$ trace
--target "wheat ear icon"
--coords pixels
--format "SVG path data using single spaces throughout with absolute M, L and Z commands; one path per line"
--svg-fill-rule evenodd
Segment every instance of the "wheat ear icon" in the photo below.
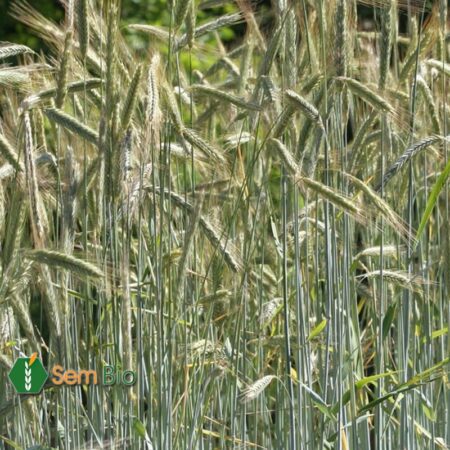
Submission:
M 33 353 L 28 361 L 25 362 L 25 390 L 30 392 L 31 388 L 31 367 L 34 363 L 37 357 L 37 353 Z
M 30 391 L 31 389 L 31 369 L 28 362 L 25 362 L 25 389 L 26 391 Z

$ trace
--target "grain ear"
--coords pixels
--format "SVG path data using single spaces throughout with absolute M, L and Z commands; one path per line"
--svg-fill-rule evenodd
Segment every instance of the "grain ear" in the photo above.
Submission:
M 239 398 L 242 403 L 246 403 L 251 401 L 257 398 L 270 384 L 277 377 L 272 375 L 267 375 L 250 385 L 242 391 Z
M 96 131 L 93 130 L 75 118 L 56 108 L 49 108 L 44 110 L 47 117 L 53 122 L 74 133 L 89 142 L 93 144 L 98 145 L 99 137 Z

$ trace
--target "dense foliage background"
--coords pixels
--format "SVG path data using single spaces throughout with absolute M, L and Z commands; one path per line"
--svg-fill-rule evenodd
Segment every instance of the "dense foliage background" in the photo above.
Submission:
M 449 95 L 450 57 L 447 1 L 391 0 L 153 1 L 87 0 L 65 1 L 65 10 L 45 1 L 29 4 L 19 0 L 9 4 L 15 26 L 5 25 L 3 41 L 17 41 L 0 47 L 0 449 L 33 450 L 123 448 L 140 449 L 397 450 L 450 448 L 449 356 L 450 352 L 450 214 Z M 39 396 L 17 395 L 7 377 L 16 358 L 39 354 L 44 366 L 101 370 L 107 365 L 137 371 L 136 386 L 56 386 L 49 381 Z

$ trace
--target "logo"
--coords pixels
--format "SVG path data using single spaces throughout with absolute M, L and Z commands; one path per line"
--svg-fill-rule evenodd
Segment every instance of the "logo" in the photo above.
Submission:
M 48 377 L 48 373 L 43 366 L 41 360 L 37 357 L 37 353 L 33 353 L 32 357 L 22 357 L 17 359 L 9 373 L 8 376 L 15 389 L 18 394 L 39 394 L 41 391 Z
M 41 361 L 37 356 L 36 352 L 30 358 L 22 357 L 17 359 L 9 373 L 8 376 L 15 389 L 18 394 L 39 394 L 47 380 L 49 375 L 43 366 Z M 93 370 L 65 370 L 61 365 L 55 365 L 51 371 L 52 377 L 50 380 L 53 385 L 98 385 L 98 374 Z M 136 381 L 136 372 L 129 370 L 122 371 L 117 369 L 114 366 L 104 365 L 101 379 L 104 386 L 109 386 L 119 384 L 126 386 L 133 386 Z
M 61 365 L 55 365 L 51 372 L 53 376 L 51 380 L 53 384 L 58 385 L 66 384 L 67 385 L 98 385 L 98 378 L 97 373 L 93 370 L 81 370 L 77 371 L 73 370 L 65 370 Z M 136 372 L 129 370 L 124 371 L 116 370 L 114 366 L 104 365 L 102 380 L 104 386 L 109 386 L 117 384 L 121 384 L 125 386 L 131 386 L 135 384 L 136 380 Z

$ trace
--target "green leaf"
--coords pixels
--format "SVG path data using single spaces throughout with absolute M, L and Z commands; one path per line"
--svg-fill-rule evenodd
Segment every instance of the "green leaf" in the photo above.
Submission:
M 444 366 L 448 364 L 450 361 L 450 357 L 448 357 L 431 367 L 419 373 L 414 376 L 403 385 L 407 386 L 413 384 L 421 383 L 429 381 L 429 377 L 432 375 Z
M 434 331 L 431 334 L 431 339 L 436 339 L 447 334 L 448 332 L 448 327 L 444 327 L 444 328 Z M 422 339 L 422 343 L 426 343 L 429 336 L 424 336 Z
M 19 450 L 24 450 L 22 446 L 21 446 L 17 443 L 5 437 L 0 435 L 0 439 L 4 441 L 7 444 L 13 448 Z
M 426 404 L 422 403 L 422 409 L 425 415 L 431 422 L 435 422 L 436 420 L 436 412 L 434 411 L 429 407 Z
M 133 428 L 136 432 L 141 438 L 145 439 L 146 435 L 146 430 L 144 425 L 138 418 L 134 418 L 133 421 Z
M 314 328 L 311 332 L 308 338 L 308 341 L 310 341 L 320 334 L 325 328 L 327 324 L 327 320 L 325 319 L 324 319 L 317 325 Z
M 313 402 L 318 406 L 320 405 L 321 407 L 325 408 L 328 412 L 329 414 L 330 410 L 329 407 L 325 401 L 324 401 L 320 395 L 306 385 L 300 382 L 299 383 L 303 389 L 309 393 Z
M 41 445 L 35 445 L 31 447 L 27 447 L 27 449 L 25 450 L 57 450 L 53 447 L 49 447 L 45 446 L 45 447 Z
M 435 380 L 428 377 L 436 372 L 445 365 L 450 362 L 450 357 L 446 358 L 437 364 L 412 377 L 412 378 L 405 383 L 401 384 L 397 388 L 390 392 L 385 395 L 375 399 L 363 407 L 359 410 L 359 414 L 365 413 L 367 411 L 389 399 L 397 396 L 415 388 L 426 382 L 430 382 Z
M 382 327 L 382 336 L 383 340 L 386 339 L 386 338 L 388 334 L 395 317 L 397 309 L 397 303 L 392 303 L 388 308 L 384 317 Z
M 448 332 L 448 327 L 445 327 L 439 330 L 435 330 L 437 331 L 432 332 L 432 339 L 435 339 L 442 336 L 447 334 Z
M 444 170 L 440 175 L 433 188 L 428 199 L 424 213 L 422 216 L 420 224 L 418 228 L 416 238 L 418 243 L 419 239 L 424 230 L 433 210 L 438 198 L 440 193 L 446 182 L 450 174 L 450 160 L 446 166 Z
M 368 384 L 375 384 L 377 383 L 374 383 L 380 379 L 390 376 L 396 372 L 385 372 L 387 373 L 378 374 L 366 377 L 363 378 L 355 383 L 355 388 L 360 389 Z
M 419 385 L 415 384 L 417 385 L 405 385 L 390 392 L 385 395 L 378 397 L 364 406 L 359 410 L 359 414 L 362 414 L 370 410 L 379 404 L 384 402 L 389 399 L 397 396 L 404 393 L 417 387 Z
M 372 383 L 376 384 L 376 381 L 380 379 L 391 375 L 396 372 L 388 372 L 371 376 L 365 377 L 355 383 L 354 385 L 356 389 L 360 389 L 367 385 L 367 384 Z M 351 392 L 349 388 L 342 396 L 342 406 L 346 405 L 350 401 L 351 397 Z M 337 402 L 331 409 L 332 414 L 336 414 L 339 410 L 339 403 Z
M 351 392 L 349 388 L 344 394 L 343 394 L 341 403 L 343 407 L 344 406 L 350 401 L 351 397 Z M 339 410 L 340 405 L 339 402 L 337 402 L 332 406 L 331 411 L 333 414 L 337 414 Z

